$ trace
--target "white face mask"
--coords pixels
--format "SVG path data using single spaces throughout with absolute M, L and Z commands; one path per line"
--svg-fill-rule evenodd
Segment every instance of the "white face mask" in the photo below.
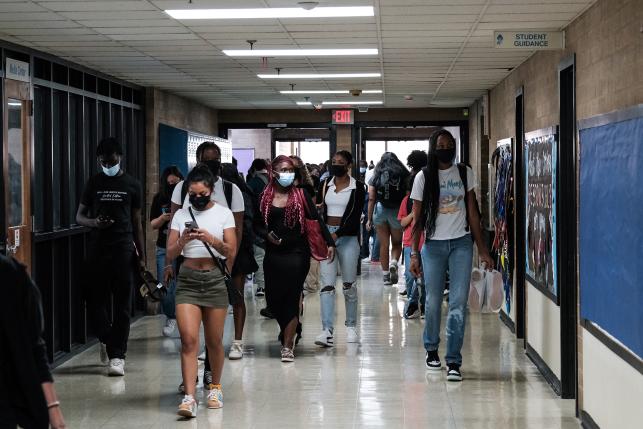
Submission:
M 103 171 L 105 175 L 112 177 L 117 175 L 119 173 L 120 169 L 120 163 L 117 163 L 117 164 L 113 166 L 108 168 L 104 166 L 101 166 Z
M 294 181 L 295 177 L 295 173 L 294 172 L 290 173 L 284 172 L 282 173 L 278 173 L 278 177 L 277 179 L 279 184 L 283 187 L 287 187 L 291 186 Z

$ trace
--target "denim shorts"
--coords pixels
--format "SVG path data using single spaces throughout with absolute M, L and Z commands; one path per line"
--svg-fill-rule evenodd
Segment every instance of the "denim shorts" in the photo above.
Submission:
M 373 216 L 373 223 L 375 226 L 384 225 L 388 224 L 392 229 L 402 229 L 401 223 L 397 218 L 398 213 L 400 209 L 390 208 L 385 208 L 382 204 L 378 202 L 376 204 Z

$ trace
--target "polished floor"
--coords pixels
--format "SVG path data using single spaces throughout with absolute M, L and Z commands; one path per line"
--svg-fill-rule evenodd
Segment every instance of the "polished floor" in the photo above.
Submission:
M 97 345 L 56 369 L 54 376 L 69 428 L 272 428 L 464 428 L 576 428 L 580 426 L 574 416 L 574 401 L 559 399 L 524 353 L 520 344 L 495 315 L 473 315 L 469 318 L 463 353 L 463 383 L 447 383 L 445 372 L 434 374 L 425 371 L 422 338 L 423 320 L 404 320 L 400 316 L 404 304 L 396 288 L 382 285 L 379 268 L 365 263 L 359 285 L 359 326 L 361 345 L 345 343 L 343 296 L 337 295 L 338 323 L 335 348 L 320 349 L 313 342 L 320 329 L 318 295 L 306 297 L 303 339 L 296 351 L 296 362 L 283 365 L 279 359 L 278 329 L 275 321 L 262 319 L 257 312 L 266 303 L 247 294 L 248 318 L 244 335 L 245 355 L 241 361 L 225 361 L 223 381 L 225 405 L 221 410 L 200 409 L 197 420 L 183 421 L 175 413 L 180 398 L 176 389 L 180 381 L 179 338 L 164 338 L 160 331 L 165 319 L 160 316 L 140 319 L 132 326 L 125 378 L 107 378 L 104 367 L 99 366 Z M 232 323 L 229 316 L 224 343 L 230 344 Z

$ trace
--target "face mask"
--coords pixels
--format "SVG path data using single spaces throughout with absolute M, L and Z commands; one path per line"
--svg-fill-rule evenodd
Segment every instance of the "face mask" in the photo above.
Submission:
M 336 177 L 343 177 L 347 172 L 347 167 L 343 165 L 331 165 L 331 174 Z
M 112 177 L 117 175 L 119 173 L 120 169 L 120 163 L 117 163 L 117 164 L 111 167 L 107 168 L 103 166 L 101 166 L 103 171 L 105 175 Z
M 220 160 L 207 160 L 209 161 L 204 161 L 204 164 L 206 164 L 211 172 L 215 177 L 219 176 L 220 171 L 221 167 L 221 163 Z
M 455 148 L 452 148 L 448 149 L 437 149 L 436 151 L 436 155 L 439 161 L 446 164 L 450 163 L 454 160 L 455 156 Z
M 295 177 L 295 173 L 294 172 L 292 173 L 278 173 L 278 179 L 277 177 L 278 182 L 281 186 L 285 188 L 291 186 L 294 181 Z
M 169 190 L 169 194 L 172 194 L 177 184 L 178 183 L 173 183 L 175 184 L 167 184 L 167 189 Z
M 360 172 L 361 174 L 365 174 L 367 170 L 367 168 L 365 167 L 360 167 Z
M 195 209 L 200 210 L 204 210 L 208 204 L 211 200 L 211 196 L 209 195 L 206 196 L 190 195 L 189 199 L 190 203 Z

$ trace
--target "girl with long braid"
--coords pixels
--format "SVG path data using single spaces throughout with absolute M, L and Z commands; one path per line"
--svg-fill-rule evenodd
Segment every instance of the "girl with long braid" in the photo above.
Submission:
M 260 206 L 261 218 L 257 230 L 258 234 L 265 237 L 267 243 L 264 265 L 267 304 L 280 326 L 282 343 L 281 358 L 282 362 L 293 362 L 296 330 L 299 323 L 299 306 L 304 282 L 309 270 L 311 253 L 304 229 L 305 218 L 319 220 L 315 206 L 308 192 L 294 186 L 295 166 L 292 159 L 286 156 L 278 156 L 272 163 L 271 179 L 263 193 Z M 324 223 L 320 222 L 322 233 L 328 247 L 330 260 L 334 259 L 334 242 Z

